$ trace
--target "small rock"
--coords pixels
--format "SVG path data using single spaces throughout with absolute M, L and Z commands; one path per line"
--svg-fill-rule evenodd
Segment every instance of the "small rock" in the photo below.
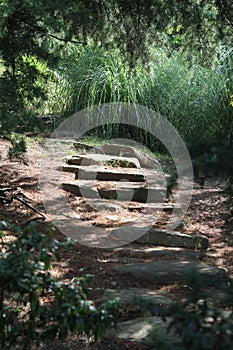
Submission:
M 81 142 L 74 142 L 73 145 L 75 148 L 83 150 L 87 150 L 88 151 L 93 150 L 94 146 L 92 146 L 92 145 Z
M 114 212 L 118 210 L 122 210 L 122 207 L 119 205 L 112 203 L 104 203 L 106 202 L 100 203 L 94 202 L 93 205 L 94 208 L 99 211 L 103 210 L 111 212 Z

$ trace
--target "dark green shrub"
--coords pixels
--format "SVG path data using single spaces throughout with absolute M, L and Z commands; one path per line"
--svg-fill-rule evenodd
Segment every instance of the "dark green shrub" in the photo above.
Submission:
M 8 158 L 10 159 L 19 158 L 27 151 L 26 142 L 25 138 L 21 135 L 14 134 L 9 137 L 9 141 L 10 140 L 12 146 L 9 148 L 8 153 Z
M 197 141 L 195 143 L 188 145 L 189 152 L 193 162 L 194 173 L 196 176 L 201 175 L 205 177 L 224 178 L 228 178 L 232 180 L 233 178 L 233 144 L 227 140 L 225 141 L 215 141 L 203 142 L 201 143 Z
M 75 332 L 99 339 L 103 335 L 107 327 L 115 325 L 113 314 L 117 309 L 117 302 L 102 304 L 98 309 L 87 297 L 87 288 L 92 276 L 87 276 L 74 280 L 68 285 L 51 277 L 50 269 L 54 257 L 58 258 L 58 248 L 62 244 L 55 240 L 49 242 L 48 235 L 37 233 L 38 226 L 30 224 L 23 231 L 10 227 L 4 222 L 0 222 L 0 229 L 14 230 L 18 238 L 8 243 L 4 243 L 4 234 L 1 230 L 0 277 L 0 346 L 1 350 L 18 349 L 31 349 L 33 345 L 38 346 L 43 342 L 49 342 L 56 338 L 64 340 L 70 332 Z M 46 296 L 50 297 L 51 302 L 46 302 L 42 299 Z
M 168 331 L 173 330 L 181 339 L 181 345 L 174 345 L 163 340 L 156 329 L 152 333 L 155 346 L 158 346 L 159 350 L 231 350 L 233 342 L 233 311 L 226 311 L 216 305 L 210 297 L 204 292 L 200 283 L 200 276 L 194 271 L 189 281 L 192 293 L 183 305 L 174 304 L 169 308 L 167 313 L 172 319 L 168 327 Z M 229 300 L 232 299 L 233 293 L 232 287 L 228 287 L 229 296 Z
M 46 104 L 48 89 L 48 79 L 53 80 L 53 73 L 49 70 L 47 65 L 44 61 L 40 60 L 35 56 L 29 55 L 20 55 L 17 60 L 14 72 L 8 67 L 5 68 L 2 74 L 0 74 L 0 93 L 1 97 L 0 104 L 0 134 L 8 133 L 12 131 L 18 132 L 33 131 L 37 126 L 37 115 L 44 114 L 44 109 L 46 109 Z

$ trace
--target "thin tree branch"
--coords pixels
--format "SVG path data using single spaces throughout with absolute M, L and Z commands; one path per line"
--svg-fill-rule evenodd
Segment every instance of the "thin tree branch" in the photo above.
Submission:
M 46 218 L 44 216 L 41 216 L 37 217 L 33 217 L 30 219 L 24 222 L 19 226 L 23 229 L 29 224 L 34 221 L 38 221 L 40 220 L 45 221 Z
M 68 43 L 73 43 L 77 44 L 84 45 L 84 43 L 79 41 L 67 39 L 58 37 L 52 34 L 48 33 L 48 37 L 49 36 L 58 40 L 61 41 Z
M 46 217 L 43 213 L 39 211 L 28 203 L 28 202 L 23 199 L 19 197 L 17 196 L 19 195 L 14 195 L 13 198 L 19 201 L 29 208 L 33 211 L 39 214 L 39 215 L 45 219 L 46 219 Z
M 25 200 L 18 195 L 17 190 L 9 187 L 5 187 L 7 188 L 1 188 L 0 191 L 0 205 L 2 201 L 3 204 L 8 204 L 12 203 L 13 200 L 16 200 L 20 202 L 29 208 L 33 211 L 40 215 L 39 217 L 34 217 L 26 221 L 20 225 L 23 228 L 29 224 L 30 222 L 35 221 L 41 220 L 45 221 L 46 220 L 46 216 L 41 212 L 34 207 Z M 5 192 L 9 192 L 7 191 L 16 191 L 16 193 L 13 193 L 9 198 L 5 196 Z

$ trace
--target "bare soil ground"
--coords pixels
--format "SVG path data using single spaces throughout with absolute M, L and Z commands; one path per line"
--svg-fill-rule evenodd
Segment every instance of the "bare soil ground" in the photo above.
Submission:
M 52 272 L 55 277 L 67 282 L 73 278 L 88 273 L 95 274 L 95 280 L 89 298 L 95 301 L 103 294 L 106 289 L 124 289 L 131 287 L 148 288 L 170 292 L 181 300 L 189 293 L 185 286 L 176 284 L 163 286 L 154 285 L 153 281 L 143 283 L 136 280 L 118 275 L 112 271 L 113 267 L 119 264 L 160 260 L 164 258 L 149 253 L 145 256 L 138 253 L 117 251 L 112 249 L 98 249 L 78 244 L 75 244 L 69 252 L 64 252 L 61 261 L 54 263 Z M 233 202 L 232 195 L 221 190 L 216 181 L 210 179 L 203 189 L 196 183 L 191 203 L 189 207 L 183 232 L 190 233 L 205 234 L 209 239 L 210 246 L 205 255 L 203 261 L 208 263 L 227 268 L 231 277 L 233 277 L 233 262 L 232 258 L 233 248 Z M 39 174 L 39 160 L 42 144 L 31 141 L 28 146 L 28 151 L 26 155 L 26 162 L 18 161 L 9 161 L 7 157 L 7 151 L 9 147 L 9 142 L 0 139 L 0 186 L 20 187 L 26 197 L 34 207 L 43 212 L 44 209 L 38 182 Z M 77 349 L 98 350 L 112 349 L 121 350 L 125 349 L 138 350 L 148 349 L 144 346 L 130 342 L 104 339 L 96 343 L 90 343 L 84 337 L 72 336 L 63 344 L 56 342 L 42 349 L 59 350 Z M 7 220 L 16 224 L 20 224 L 34 215 L 31 211 L 20 203 L 14 201 L 11 205 L 0 205 L 0 220 Z M 140 315 L 140 310 L 135 306 L 120 309 L 119 321 L 132 319 Z M 74 196 L 67 194 L 70 198 L 71 205 L 75 203 L 80 206 L 84 218 L 88 218 L 90 213 L 81 200 L 77 201 Z M 61 240 L 65 239 L 63 234 L 56 230 L 53 237 Z M 103 217 L 97 217 L 97 221 L 100 226 L 102 221 L 107 220 Z M 158 227 L 162 227 L 164 222 L 157 222 Z M 41 228 L 47 225 L 47 221 L 41 224 Z

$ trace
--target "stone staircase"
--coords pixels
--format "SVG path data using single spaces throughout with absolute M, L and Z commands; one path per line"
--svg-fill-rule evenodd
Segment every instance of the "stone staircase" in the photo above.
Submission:
M 134 214 L 140 214 L 144 220 L 148 214 L 159 211 L 169 216 L 174 207 L 174 203 L 166 203 L 166 181 L 167 175 L 162 173 L 156 160 L 152 159 L 139 150 L 135 150 L 131 147 L 118 145 L 105 145 L 94 149 L 95 153 L 85 153 L 85 151 L 93 152 L 92 146 L 76 142 L 77 155 L 67 158 L 67 163 L 61 167 L 61 171 L 71 173 L 73 178 L 62 183 L 63 190 L 73 194 L 80 198 L 89 198 L 99 213 L 107 218 L 118 215 L 119 221 L 119 228 L 115 224 L 110 231 L 110 235 L 125 244 L 113 249 L 126 255 L 133 253 L 135 257 L 147 259 L 148 255 L 155 258 L 162 257 L 161 261 L 154 261 L 139 263 L 123 264 L 114 267 L 113 274 L 136 279 L 142 288 L 116 289 L 106 290 L 99 302 L 119 297 L 125 306 L 141 302 L 150 302 L 153 323 L 164 338 L 178 344 L 180 339 L 173 334 L 167 334 L 167 324 L 163 322 L 161 316 L 157 312 L 157 306 L 163 306 L 164 314 L 168 305 L 175 301 L 174 296 L 164 292 L 143 288 L 144 281 L 152 281 L 155 286 L 162 286 L 174 283 L 183 285 L 192 271 L 197 271 L 206 289 L 215 289 L 215 296 L 219 295 L 218 302 L 224 303 L 228 296 L 225 291 L 228 281 L 228 274 L 225 269 L 205 264 L 201 260 L 205 257 L 205 253 L 208 248 L 208 239 L 205 235 L 186 234 L 178 230 L 171 232 L 152 225 L 145 234 L 145 227 L 138 222 L 130 226 L 120 224 L 122 212 L 129 217 Z M 113 330 L 108 333 L 108 337 L 115 337 L 145 344 L 149 346 L 153 344 L 149 334 L 152 327 L 146 318 L 141 317 L 120 323 L 117 331 Z

